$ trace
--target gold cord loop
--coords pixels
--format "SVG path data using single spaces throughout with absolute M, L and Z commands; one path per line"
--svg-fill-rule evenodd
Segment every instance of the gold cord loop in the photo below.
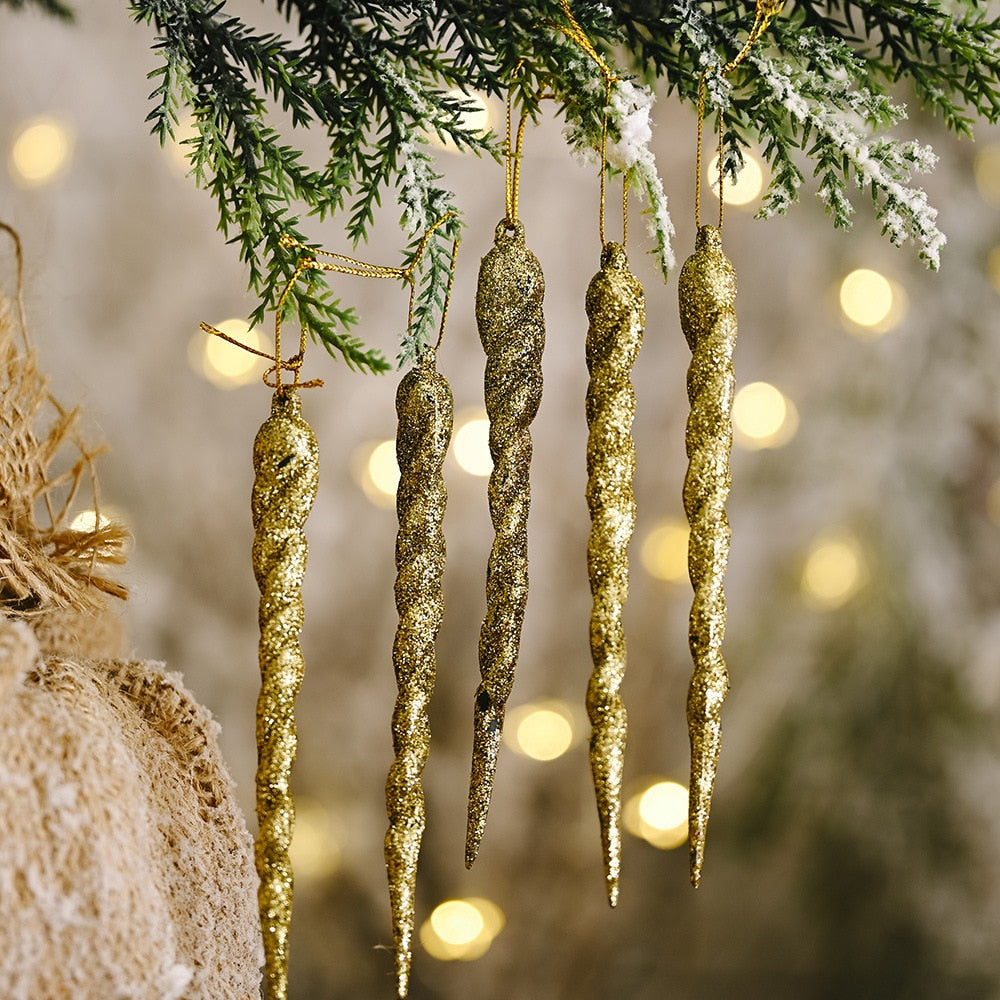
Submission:
M 744 60 L 774 18 L 783 8 L 784 0 L 756 0 L 755 19 L 744 45 L 734 58 L 723 65 L 719 71 L 720 76 L 727 76 Z M 696 183 L 695 196 L 695 220 L 697 229 L 701 228 L 700 212 L 704 107 L 704 101 L 707 75 L 714 70 L 716 66 L 709 66 L 702 73 L 699 82 L 697 104 Z M 724 218 L 724 160 L 723 151 L 725 121 L 720 109 L 719 116 L 718 165 L 719 169 L 719 218 L 718 229 L 722 229 Z
M 415 274 L 431 237 L 445 222 L 458 216 L 450 211 L 438 219 L 425 233 L 407 265 L 403 268 L 374 264 L 336 252 L 306 246 L 285 233 L 278 240 L 283 249 L 298 249 L 304 251 L 276 303 L 274 346 L 273 355 L 263 352 L 232 337 L 204 322 L 199 323 L 201 330 L 273 363 L 264 373 L 263 380 L 266 385 L 277 390 L 284 389 L 281 373 L 287 371 L 292 373 L 291 388 L 302 389 L 323 386 L 323 379 L 301 380 L 300 375 L 307 343 L 308 329 L 303 323 L 300 333 L 298 352 L 287 359 L 282 358 L 281 343 L 284 306 L 294 284 L 304 272 L 324 271 L 370 278 L 396 278 L 409 284 L 407 331 L 412 326 L 416 292 Z M 448 289 L 449 297 L 454 271 L 458 240 L 453 250 Z M 438 342 L 443 332 L 444 315 Z M 317 256 L 322 256 L 330 260 L 317 260 Z M 447 297 L 444 312 L 447 312 Z
M 600 158 L 599 235 L 603 251 L 607 244 L 605 222 L 607 159 L 607 142 L 612 86 L 621 80 L 598 52 L 571 12 L 569 0 L 560 0 L 563 11 L 569 22 L 569 27 L 555 22 L 546 22 L 576 43 L 596 64 L 605 84 L 605 104 L 603 113 Z M 628 176 L 625 172 L 623 183 L 623 230 L 622 247 L 627 246 L 627 204 Z

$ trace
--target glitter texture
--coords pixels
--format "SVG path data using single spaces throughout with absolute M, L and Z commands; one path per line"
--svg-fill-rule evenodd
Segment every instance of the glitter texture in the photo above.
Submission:
M 590 626 L 590 646 L 594 665 L 587 691 L 587 710 L 591 722 L 590 759 L 600 823 L 607 893 L 611 906 L 617 904 L 621 863 L 621 793 L 627 730 L 626 710 L 620 692 L 626 668 L 626 647 L 622 615 L 629 584 L 627 548 L 635 526 L 636 507 L 632 484 L 635 466 L 635 448 L 630 432 L 635 410 L 635 394 L 630 375 L 642 342 L 645 313 L 644 294 L 640 282 L 629 270 L 625 247 L 609 242 L 602 252 L 601 269 L 592 279 L 585 298 L 589 326 L 585 350 L 590 379 L 586 399 L 588 481 L 586 495 L 591 518 L 591 531 L 588 546 L 588 568 L 593 604 Z
M 435 368 L 434 351 L 424 351 L 420 364 L 401 380 L 396 397 L 398 421 L 396 449 L 400 475 L 396 500 L 399 528 L 397 535 L 395 597 L 399 620 L 393 648 L 393 661 L 398 690 L 392 721 L 392 734 L 395 757 L 386 782 L 386 800 L 389 823 L 384 848 L 392 912 L 397 996 L 407 997 L 412 955 L 417 867 L 425 821 L 425 808 L 421 777 L 428 757 L 430 737 L 428 706 L 435 685 L 436 669 L 435 643 L 443 613 L 442 578 L 447 557 L 442 525 L 447 499 L 442 469 L 453 429 L 453 397 L 447 381 Z
M 730 546 L 730 528 L 724 506 L 731 486 L 732 411 L 735 383 L 732 359 L 738 329 L 734 307 L 737 286 L 735 269 L 722 250 L 721 231 L 709 225 L 698 229 L 695 252 L 685 262 L 678 281 L 681 326 L 693 355 L 686 379 L 690 410 L 686 431 L 686 447 L 689 464 L 682 495 L 690 529 L 688 562 L 694 597 L 689 622 L 689 646 L 695 664 L 686 706 L 691 749 L 691 768 L 689 810 L 690 872 L 692 884 L 700 883 L 706 834 L 721 744 L 721 708 L 730 683 L 721 650 L 726 623 L 726 605 L 723 586 Z
M 318 446 L 313 431 L 301 414 L 301 402 L 295 390 L 284 386 L 274 393 L 270 417 L 263 423 L 254 441 L 253 460 L 255 475 L 252 496 L 252 514 L 254 530 L 253 569 L 261 595 L 259 607 L 261 688 L 257 706 L 257 744 L 256 805 L 259 830 L 254 850 L 260 882 L 258 896 L 265 955 L 266 1000 L 287 1000 L 288 940 L 292 905 L 293 878 L 288 853 L 294 820 L 294 807 L 289 784 L 297 747 L 294 708 L 304 672 L 304 660 L 299 643 L 304 616 L 301 588 L 306 566 L 307 545 L 303 529 L 317 493 L 319 468 Z
M 490 423 L 489 444 L 494 466 L 489 480 L 488 497 L 495 538 L 487 567 L 486 610 L 479 643 L 480 683 L 475 694 L 474 735 L 465 859 L 468 868 L 474 863 L 485 827 L 500 746 L 506 703 L 512 688 L 528 589 L 527 528 L 530 499 L 531 423 L 539 407 L 542 390 L 541 362 L 545 336 L 543 311 L 544 278 L 537 258 L 526 248 L 523 223 L 501 220 L 496 229 L 494 247 L 481 260 L 476 303 L 477 324 L 486 355 L 485 402 Z

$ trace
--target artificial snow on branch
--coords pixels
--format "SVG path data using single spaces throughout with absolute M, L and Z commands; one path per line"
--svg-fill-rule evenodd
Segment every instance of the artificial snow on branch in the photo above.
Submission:
M 132 17 L 153 26 L 164 64 L 154 71 L 152 130 L 164 143 L 186 112 L 193 117 L 197 135 L 188 141 L 192 176 L 216 201 L 220 226 L 249 266 L 249 286 L 258 297 L 257 322 L 273 306 L 296 264 L 279 246 L 282 233 L 308 244 L 301 215 L 343 218 L 345 235 L 356 245 L 367 238 L 383 197 L 397 201 L 410 249 L 430 221 L 454 211 L 458 216 L 435 233 L 428 249 L 414 321 L 402 338 L 398 361 L 406 365 L 419 355 L 433 330 L 448 279 L 448 248 L 459 232 L 461 207 L 442 186 L 426 141 L 432 133 L 476 154 L 499 155 L 501 140 L 469 129 L 462 95 L 480 91 L 498 98 L 514 87 L 516 107 L 537 117 L 542 93 L 552 95 L 567 121 L 566 139 L 575 149 L 596 148 L 608 92 L 598 67 L 558 29 L 567 19 L 560 0 L 524 5 L 490 0 L 386 3 L 357 0 L 274 0 L 290 26 L 289 37 L 258 32 L 215 0 L 131 0 Z M 848 193 L 855 184 L 868 191 L 885 234 L 896 244 L 912 239 L 931 268 L 937 266 L 944 237 L 923 191 L 910 184 L 910 175 L 933 167 L 934 155 L 926 146 L 883 132 L 906 119 L 897 91 L 911 94 L 957 134 L 970 135 L 973 118 L 1000 119 L 1000 17 L 977 0 L 797 0 L 775 19 L 750 58 L 725 78 L 717 70 L 739 50 L 754 17 L 750 3 L 636 0 L 613 4 L 573 3 L 572 17 L 597 51 L 623 68 L 609 94 L 609 167 L 627 172 L 645 198 L 661 267 L 672 265 L 670 217 L 649 147 L 652 100 L 673 94 L 694 105 L 705 73 L 707 107 L 726 116 L 725 170 L 736 172 L 747 143 L 759 145 L 772 170 L 761 216 L 784 212 L 796 201 L 811 164 L 819 194 L 837 226 L 848 226 L 853 209 Z M 326 347 L 353 368 L 383 372 L 390 364 L 348 332 L 356 317 L 318 280 L 298 286 L 285 303 Z M 307 167 L 303 153 L 273 123 L 278 109 L 298 128 L 322 129 L 330 139 L 325 163 Z M 62 5 L 35 0 L 55 13 Z

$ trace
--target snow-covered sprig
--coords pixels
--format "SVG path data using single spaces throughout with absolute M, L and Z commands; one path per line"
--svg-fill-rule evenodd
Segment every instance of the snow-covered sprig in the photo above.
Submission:
M 443 189 L 436 183 L 441 179 L 426 148 L 426 138 L 414 130 L 409 132 L 401 144 L 402 166 L 399 187 L 399 199 L 403 210 L 400 225 L 411 240 L 408 250 L 410 257 L 416 251 L 426 233 L 448 213 L 457 213 L 452 192 Z M 435 332 L 435 317 L 443 306 L 450 272 L 451 251 L 446 242 L 457 238 L 459 226 L 458 219 L 454 217 L 438 228 L 430 238 L 418 267 L 418 292 L 410 325 L 402 338 L 398 362 L 401 367 L 417 360 Z
M 570 148 L 586 161 L 599 165 L 604 113 L 608 115 L 608 134 L 606 148 L 607 166 L 627 176 L 630 183 L 638 189 L 648 206 L 644 211 L 650 236 L 655 240 L 657 258 L 665 280 L 676 262 L 671 243 L 675 230 L 669 213 L 667 199 L 651 147 L 653 137 L 651 111 L 655 96 L 651 89 L 627 79 L 616 78 L 611 81 L 609 99 L 605 106 L 606 84 L 589 61 L 580 59 L 575 63 L 576 96 L 566 103 L 567 125 L 563 133 Z
M 668 208 L 667 199 L 651 147 L 652 133 L 651 109 L 656 97 L 652 90 L 628 80 L 617 80 L 612 85 L 608 107 L 609 123 L 609 136 L 606 150 L 607 162 L 610 167 L 625 174 L 645 199 L 648 206 L 645 212 L 649 234 L 656 240 L 658 262 L 665 279 L 676 262 L 671 242 L 675 232 Z
M 851 89 L 846 79 L 838 89 L 837 82 L 812 71 L 798 71 L 790 65 L 750 54 L 759 78 L 801 135 L 802 144 L 812 139 L 810 152 L 816 162 L 814 173 L 819 179 L 818 193 L 838 228 L 850 228 L 853 208 L 845 189 L 852 179 L 863 189 L 870 190 L 884 232 L 896 246 L 911 240 L 917 245 L 920 257 L 934 270 L 940 265 L 940 251 L 946 240 L 936 223 L 937 211 L 928 203 L 925 191 L 909 184 L 913 172 L 932 170 L 937 158 L 929 147 L 918 142 L 871 138 L 871 127 L 877 123 L 900 120 L 904 112 L 876 94 Z M 787 178 L 777 174 L 759 215 L 767 217 L 786 207 L 795 194 L 780 186 Z

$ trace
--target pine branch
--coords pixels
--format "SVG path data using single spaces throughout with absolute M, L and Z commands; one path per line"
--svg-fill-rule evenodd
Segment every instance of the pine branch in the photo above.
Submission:
M 478 90 L 502 99 L 512 85 L 518 114 L 541 115 L 540 95 L 551 94 L 567 123 L 567 140 L 579 153 L 594 155 L 606 110 L 609 115 L 609 159 L 645 196 L 662 267 L 669 266 L 672 227 L 648 142 L 649 109 L 655 90 L 695 105 L 701 76 L 706 73 L 707 108 L 726 115 L 725 169 L 736 170 L 746 144 L 758 143 L 772 170 L 762 215 L 786 211 L 797 199 L 808 164 L 835 226 L 849 226 L 853 209 L 848 191 L 856 184 L 868 191 L 890 241 L 912 240 L 933 267 L 943 241 L 925 197 L 909 178 L 933 165 L 933 153 L 918 143 L 889 135 L 906 117 L 890 93 L 903 80 L 952 132 L 968 134 L 975 118 L 1000 121 L 1000 15 L 977 0 L 798 0 L 775 19 L 739 69 L 724 79 L 716 69 L 740 49 L 753 15 L 743 0 L 628 0 L 615 4 L 574 2 L 573 17 L 617 75 L 609 107 L 598 66 L 554 25 L 567 23 L 559 0 L 523 5 L 484 0 L 385 3 L 362 0 L 274 0 L 295 38 L 257 31 L 210 0 L 131 0 L 134 19 L 153 25 L 163 63 L 154 73 L 150 126 L 162 143 L 173 136 L 183 113 L 192 113 L 198 135 L 188 141 L 192 177 L 215 198 L 221 228 L 248 265 L 250 287 L 259 298 L 256 320 L 273 307 L 295 264 L 278 244 L 284 232 L 305 243 L 300 216 L 343 218 L 346 238 L 360 246 L 386 204 L 395 199 L 410 249 L 438 218 L 459 208 L 441 182 L 427 141 L 432 136 L 478 154 L 501 155 L 498 137 L 475 134 L 466 124 L 464 95 Z M 317 277 L 289 295 L 288 307 L 330 351 L 355 368 L 381 372 L 388 362 L 347 332 L 355 318 Z M 413 327 L 401 336 L 400 362 L 416 358 L 434 332 L 448 274 L 448 246 L 460 223 L 437 232 L 428 246 Z M 307 165 L 296 143 L 283 137 L 273 123 L 276 111 L 298 128 L 322 129 L 329 137 L 329 156 L 322 164 Z M 50 10 L 59 0 L 34 0 Z

